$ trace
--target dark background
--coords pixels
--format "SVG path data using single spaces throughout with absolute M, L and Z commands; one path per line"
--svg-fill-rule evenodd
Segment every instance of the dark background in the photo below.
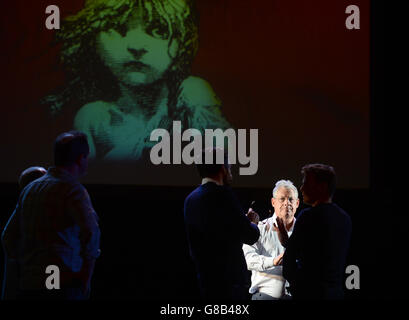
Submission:
M 101 255 L 97 262 L 92 285 L 92 299 L 125 299 L 194 301 L 199 298 L 196 283 L 194 268 L 189 256 L 183 220 L 183 203 L 185 198 L 194 188 L 168 187 L 139 187 L 103 185 L 86 185 L 100 219 L 101 237 Z M 347 291 L 347 298 L 353 299 L 373 297 L 379 297 L 379 292 L 373 290 L 376 284 L 372 282 L 378 271 L 372 258 L 379 249 L 381 244 L 366 236 L 372 234 L 371 223 L 373 196 L 369 190 L 337 190 L 334 201 L 342 207 L 350 214 L 353 224 L 353 234 L 348 263 L 356 265 L 360 268 L 361 278 L 361 290 Z M 262 218 L 266 218 L 270 207 L 271 189 L 243 188 L 236 188 L 237 195 L 246 209 L 254 199 L 257 205 L 256 209 Z M 17 199 L 18 189 L 16 185 L 3 185 L 1 192 L 3 200 L 1 212 L 11 213 Z M 5 214 L 1 218 L 1 226 L 3 227 L 9 215 Z
M 198 298 L 193 266 L 189 258 L 183 223 L 183 200 L 195 187 L 154 187 L 99 185 L 86 185 L 99 216 L 102 233 L 101 244 L 102 254 L 97 263 L 93 283 L 92 299 L 134 299 L 172 301 L 190 301 Z M 404 260 L 407 229 L 405 222 L 407 207 L 404 203 L 404 193 L 395 185 L 396 178 L 401 176 L 401 168 L 398 159 L 402 152 L 393 141 L 396 137 L 394 115 L 386 108 L 396 100 L 385 102 L 385 93 L 384 89 L 387 77 L 385 69 L 384 52 L 385 21 L 383 11 L 385 7 L 382 3 L 371 3 L 371 84 L 370 135 L 370 187 L 366 189 L 338 189 L 334 200 L 351 215 L 353 226 L 353 234 L 348 263 L 359 266 L 361 275 L 361 290 L 346 291 L 347 299 L 375 299 L 384 298 L 391 299 L 406 297 L 406 269 Z M 244 207 L 247 207 L 252 200 L 256 200 L 262 214 L 268 211 L 271 188 L 236 188 L 237 193 Z M 0 184 L 0 228 L 4 226 L 15 205 L 18 195 L 17 184 Z M 293 181 L 299 186 L 299 181 Z

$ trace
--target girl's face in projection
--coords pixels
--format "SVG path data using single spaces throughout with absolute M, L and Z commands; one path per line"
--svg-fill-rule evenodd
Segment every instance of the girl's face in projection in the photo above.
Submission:
M 168 26 L 158 18 L 148 23 L 144 23 L 141 10 L 129 19 L 128 23 L 123 26 L 123 30 L 116 30 L 112 29 L 106 32 L 101 32 L 97 37 L 97 51 L 101 57 L 104 63 L 112 72 L 117 79 L 126 86 L 136 86 L 144 84 L 150 84 L 162 78 L 165 72 L 170 66 L 178 48 L 176 41 L 172 41 L 172 45 L 169 48 L 169 38 L 170 38 Z

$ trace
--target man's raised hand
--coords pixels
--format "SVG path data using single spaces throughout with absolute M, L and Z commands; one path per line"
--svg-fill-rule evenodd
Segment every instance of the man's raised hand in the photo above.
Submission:
M 259 215 L 251 208 L 249 208 L 248 213 L 246 215 L 252 223 L 256 224 L 257 225 L 259 221 Z
M 277 222 L 273 224 L 273 228 L 277 233 L 279 240 L 283 246 L 284 247 L 286 247 L 288 240 L 288 234 L 283 221 L 281 218 L 277 217 L 276 221 Z

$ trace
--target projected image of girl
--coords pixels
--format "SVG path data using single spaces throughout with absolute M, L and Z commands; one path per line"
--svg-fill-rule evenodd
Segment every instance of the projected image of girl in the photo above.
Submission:
M 90 156 L 106 160 L 133 160 L 138 159 L 157 142 L 149 142 L 150 134 L 155 128 L 163 128 L 171 132 L 172 120 L 181 120 L 182 130 L 193 127 L 202 131 L 206 128 L 219 128 L 224 129 L 230 126 L 221 113 L 221 103 L 211 87 L 205 80 L 191 75 L 191 65 L 198 47 L 197 20 L 192 0 L 87 0 L 83 10 L 74 16 L 67 17 L 56 37 L 57 41 L 62 43 L 61 60 L 67 73 L 69 81 L 68 85 L 59 93 L 45 98 L 46 103 L 50 104 L 52 112 L 56 114 L 67 105 L 77 104 L 79 109 L 75 116 L 73 128 L 87 133 L 90 145 Z

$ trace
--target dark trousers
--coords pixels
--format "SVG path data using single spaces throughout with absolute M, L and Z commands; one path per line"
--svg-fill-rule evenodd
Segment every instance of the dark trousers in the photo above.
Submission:
M 294 300 L 340 300 L 344 299 L 344 294 L 343 289 L 341 285 L 335 286 L 324 285 L 320 283 L 310 283 L 308 284 L 297 285 L 294 289 L 290 287 L 290 291 L 292 294 Z

